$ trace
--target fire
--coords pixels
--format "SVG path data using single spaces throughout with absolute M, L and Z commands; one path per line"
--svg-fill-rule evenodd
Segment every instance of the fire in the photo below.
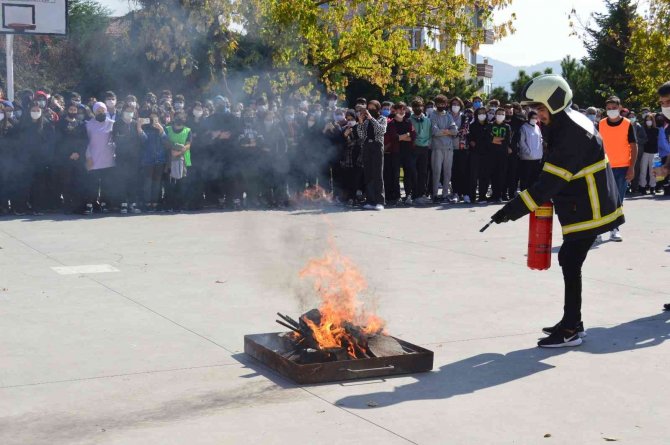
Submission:
M 302 193 L 302 199 L 306 201 L 313 201 L 311 202 L 321 201 L 332 202 L 332 194 L 328 192 L 319 185 L 315 185 L 308 188 Z
M 329 240 L 330 250 L 321 257 L 310 260 L 300 272 L 300 277 L 304 279 L 308 278 L 312 279 L 314 289 L 320 297 L 321 303 L 318 309 L 320 320 L 312 320 L 305 317 L 301 318 L 309 327 L 313 334 L 313 338 L 321 349 L 336 348 L 340 349 L 345 348 L 351 358 L 356 358 L 365 353 L 366 343 L 366 338 L 383 332 L 385 323 L 381 318 L 366 311 L 364 306 L 358 301 L 358 296 L 367 289 L 367 283 L 362 273 L 351 260 L 340 253 L 332 240 Z

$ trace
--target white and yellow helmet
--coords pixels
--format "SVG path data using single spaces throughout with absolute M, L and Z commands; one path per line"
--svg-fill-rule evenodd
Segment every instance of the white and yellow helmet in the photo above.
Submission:
M 559 75 L 555 74 L 545 74 L 532 79 L 524 88 L 521 94 L 521 105 L 543 104 L 549 110 L 551 114 L 556 114 L 562 111 L 571 104 L 573 96 L 571 88 L 565 79 Z

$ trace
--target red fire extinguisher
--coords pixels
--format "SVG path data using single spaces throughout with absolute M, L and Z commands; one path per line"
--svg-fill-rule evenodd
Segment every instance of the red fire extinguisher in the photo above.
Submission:
M 552 235 L 553 217 L 553 206 L 551 202 L 543 203 L 535 212 L 530 213 L 529 224 L 529 234 L 528 245 L 527 266 L 533 270 L 548 270 L 551 266 Z

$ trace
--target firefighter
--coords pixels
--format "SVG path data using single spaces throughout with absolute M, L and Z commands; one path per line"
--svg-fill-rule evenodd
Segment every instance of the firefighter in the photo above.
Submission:
M 605 154 L 601 138 L 590 120 L 570 107 L 573 94 L 568 84 L 561 76 L 550 74 L 536 77 L 527 84 L 522 93 L 523 103 L 536 111 L 547 131 L 548 153 L 541 173 L 537 181 L 494 215 L 491 220 L 497 224 L 509 221 L 514 221 L 535 210 L 542 204 L 552 200 L 562 228 L 564 242 L 559 252 L 559 263 L 562 269 L 565 287 L 564 317 L 554 326 L 542 329 L 548 337 L 539 340 L 538 347 L 555 348 L 580 345 L 586 334 L 581 316 L 582 294 L 582 266 L 590 249 L 598 235 L 610 231 L 624 223 L 623 210 L 619 203 L 617 188 L 610 164 Z

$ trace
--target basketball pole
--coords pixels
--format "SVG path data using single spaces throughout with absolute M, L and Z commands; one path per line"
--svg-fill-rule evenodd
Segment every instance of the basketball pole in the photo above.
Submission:
M 6 46 L 6 80 L 7 98 L 10 102 L 14 100 L 14 64 L 13 66 L 14 58 L 14 47 L 13 43 L 14 39 L 14 34 L 5 34 Z

